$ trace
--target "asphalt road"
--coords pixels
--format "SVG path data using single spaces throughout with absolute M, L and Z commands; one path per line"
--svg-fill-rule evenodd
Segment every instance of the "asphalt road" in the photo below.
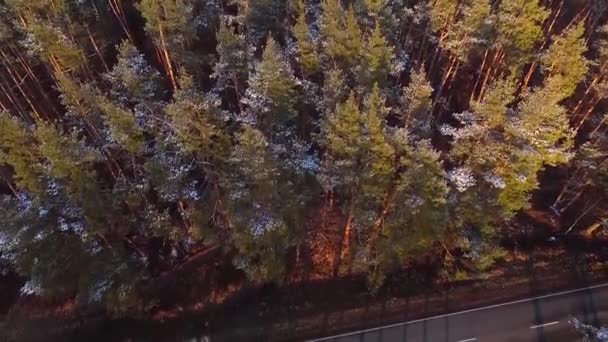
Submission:
M 381 327 L 321 338 L 311 341 L 357 342 L 474 342 L 521 342 L 572 342 L 581 340 L 568 321 L 575 316 L 590 324 L 608 324 L 608 283 L 589 287 L 494 305 Z

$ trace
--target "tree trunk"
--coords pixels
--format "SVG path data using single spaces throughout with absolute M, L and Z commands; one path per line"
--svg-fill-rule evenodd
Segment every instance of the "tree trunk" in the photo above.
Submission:
M 575 134 L 578 133 L 578 132 L 583 125 L 591 114 L 597 105 L 599 103 L 600 99 L 596 98 L 595 99 L 589 108 L 585 113 L 583 117 L 576 127 L 574 131 Z
M 522 86 L 521 84 L 521 89 L 523 89 L 527 87 L 531 78 L 535 71 L 538 64 L 536 61 L 534 62 L 533 62 L 529 69 L 529 70 L 524 80 Z
M 490 50 L 486 49 L 480 68 L 477 74 L 476 80 L 469 100 L 469 103 L 473 102 L 473 101 L 475 97 L 476 90 L 479 84 L 480 80 L 483 75 L 483 70 L 485 66 L 489 52 L 489 51 Z
M 602 119 L 598 125 L 596 125 L 596 126 L 590 134 L 590 136 L 593 136 L 601 127 L 605 122 L 606 118 L 606 114 Z
M 58 116 L 59 111 L 57 109 L 56 102 L 52 101 L 48 96 L 45 89 L 27 61 L 17 49 L 10 47 L 10 49 L 17 59 L 22 67 L 26 71 L 29 76 L 35 83 L 39 93 L 43 96 L 48 105 L 52 110 L 55 117 L 59 117 Z
M 550 38 L 550 37 L 552 30 L 564 7 L 565 2 L 566 1 L 562 0 L 559 6 L 557 11 L 555 13 L 552 20 L 547 28 L 545 32 L 545 40 L 543 44 L 543 47 L 547 43 Z
M 123 9 L 122 10 L 122 6 L 119 1 L 120 0 L 108 0 L 111 9 L 129 40 L 133 43 L 135 42 L 128 28 L 127 22 L 126 22 Z
M 477 98 L 477 102 L 481 100 L 485 91 L 486 86 L 491 75 L 494 69 L 495 65 L 497 65 L 498 60 L 500 56 L 502 53 L 503 49 L 501 48 L 496 52 L 492 63 L 489 67 L 487 71 L 483 82 Z
M 442 82 L 436 94 L 431 113 L 434 114 L 437 104 L 442 96 L 443 90 L 454 68 L 457 63 L 457 61 L 459 65 L 459 61 L 458 58 L 454 56 L 455 57 L 451 57 L 450 61 L 450 65 L 446 73 L 442 79 Z
M 158 27 L 161 44 L 161 51 L 164 57 L 167 69 L 168 75 L 172 85 L 174 91 L 178 89 L 178 85 L 175 74 L 174 70 L 165 40 L 164 31 L 163 27 L 159 23 Z
M 17 88 L 23 96 L 26 101 L 29 105 L 37 119 L 42 120 L 41 116 L 36 107 L 31 100 L 21 85 L 21 81 L 16 78 L 16 77 L 9 66 L 3 60 L 1 63 L 7 71 Z
M 542 44 L 538 50 L 539 54 L 543 50 L 548 43 L 550 39 L 553 28 L 563 9 L 565 1 L 562 0 L 558 9 L 555 13 L 549 25 L 545 31 L 545 39 Z M 536 70 L 539 64 L 537 61 L 534 61 L 530 67 L 528 72 L 520 88 L 522 89 L 527 87 L 532 76 Z
M 587 19 L 591 12 L 591 7 L 590 9 L 587 5 L 577 13 L 570 23 L 564 29 L 564 31 L 568 30 L 573 26 L 576 24 L 581 21 L 585 21 Z M 583 17 L 583 13 L 585 13 L 584 15 Z
M 107 73 L 111 72 L 105 60 L 102 53 L 99 48 L 93 36 L 88 27 L 88 26 L 85 25 L 86 29 L 89 39 L 91 42 L 97 55 L 102 63 Z
M 417 66 L 419 67 L 421 65 L 423 56 L 423 52 L 426 47 L 426 44 L 427 38 L 425 33 L 421 44 L 420 45 L 419 54 L 417 60 Z
M 9 82 L 5 80 L 4 75 L 0 72 L 0 89 L 9 100 L 19 115 L 28 123 L 32 123 L 32 119 L 27 113 L 27 112 L 22 106 L 17 97 L 13 92 L 10 86 L 9 87 Z
M 575 116 L 581 108 L 586 97 L 592 90 L 594 85 L 600 80 L 600 75 L 596 75 L 589 86 L 587 87 L 586 91 L 585 91 L 575 107 L 572 112 L 572 115 Z
M 337 275 L 339 270 L 340 266 L 343 265 L 347 258 L 350 258 L 351 248 L 352 225 L 354 218 L 354 201 L 351 202 L 347 216 L 344 232 L 343 238 L 341 243 L 340 252 L 340 256 L 339 261 L 334 271 L 335 275 Z
M 558 211 L 560 215 L 561 214 L 567 210 L 572 204 L 578 200 L 584 191 L 584 187 L 585 189 L 584 185 L 576 194 L 566 205 L 566 206 L 562 208 Z
M 576 219 L 564 234 L 565 235 L 569 233 L 583 217 L 589 213 L 593 208 L 595 208 L 600 201 L 599 200 L 589 207 L 580 215 L 576 218 Z
M 569 188 L 569 185 L 578 177 L 574 177 L 577 175 L 574 175 L 570 177 L 567 182 L 562 188 L 556 199 L 551 206 L 552 207 L 556 209 L 558 204 L 562 202 L 561 201 L 563 197 L 567 192 Z

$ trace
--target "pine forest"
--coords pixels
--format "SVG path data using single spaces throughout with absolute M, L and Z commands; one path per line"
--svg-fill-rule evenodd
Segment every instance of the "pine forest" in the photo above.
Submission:
M 432 288 L 441 284 L 502 282 L 500 275 L 542 254 L 559 270 L 566 262 L 561 252 L 582 255 L 577 263 L 602 275 L 608 272 L 608 169 L 608 0 L 0 0 L 0 293 L 0 315 L 13 333 L 32 333 L 33 323 L 54 316 L 87 317 L 101 313 L 106 320 L 171 321 L 187 315 L 223 312 L 223 320 L 263 297 L 271 309 L 262 317 L 291 316 L 296 311 L 279 307 L 306 307 L 311 313 L 342 287 L 346 298 L 378 298 L 398 287 Z M 333 281 L 318 301 L 272 294 L 304 287 L 314 289 Z

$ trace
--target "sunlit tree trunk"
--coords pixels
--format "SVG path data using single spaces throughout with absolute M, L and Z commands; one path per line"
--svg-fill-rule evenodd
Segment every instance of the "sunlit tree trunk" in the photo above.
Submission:
M 562 0 L 557 10 L 553 16 L 545 30 L 545 39 L 540 47 L 538 51 L 541 52 L 546 46 L 549 42 L 554 27 L 558 19 L 562 12 L 564 5 L 565 1 Z M 526 88 L 528 85 L 531 78 L 536 70 L 538 66 L 538 62 L 534 61 L 529 68 L 528 72 L 521 85 L 520 89 Z
M 170 81 L 174 90 L 178 90 L 178 85 L 174 69 L 168 50 L 165 39 L 164 30 L 160 23 L 158 28 L 161 44 L 161 51 L 163 55 L 167 70 Z
M 351 200 L 350 206 L 348 210 L 345 227 L 340 249 L 340 255 L 339 262 L 335 270 L 336 274 L 339 269 L 341 265 L 342 265 L 350 258 L 351 252 L 352 228 L 354 217 L 354 200 Z
M 11 79 L 13 80 L 14 84 L 22 95 L 24 99 L 28 104 L 32 110 L 34 114 L 38 120 L 42 120 L 40 113 L 28 95 L 24 90 L 22 86 L 22 80 L 19 80 L 10 67 L 7 63 L 9 61 L 3 60 L 1 63 L 4 67 Z
M 21 66 L 26 72 L 30 78 L 35 84 L 38 91 L 42 96 L 46 102 L 49 108 L 53 110 L 54 117 L 58 117 L 58 111 L 56 107 L 56 103 L 49 98 L 45 89 L 42 85 L 37 75 L 33 71 L 31 67 L 25 58 L 21 54 L 18 49 L 10 48 L 10 50 L 16 58 Z M 0 50 L 0 51 L 4 56 L 4 51 Z
M 0 88 L 6 97 L 13 106 L 13 107 L 22 118 L 28 123 L 32 123 L 31 117 L 26 113 L 28 113 L 23 107 L 19 101 L 17 96 L 13 92 L 9 82 L 4 78 L 4 74 L 0 71 Z
M 575 107 L 572 111 L 572 115 L 575 116 L 582 107 L 583 104 L 587 95 L 592 91 L 593 87 L 599 80 L 599 76 L 596 76 L 583 94 Z M 596 95 L 594 95 L 591 100 L 595 100 Z
M 473 101 L 475 97 L 476 91 L 479 84 L 480 80 L 483 75 L 483 70 L 485 66 L 489 52 L 489 49 L 486 49 L 481 65 L 477 74 L 476 80 L 468 103 L 473 102 Z
M 2 100 L 2 98 L 0 98 L 0 109 L 1 107 L 2 111 L 7 112 L 9 111 L 8 107 L 6 106 Z
M 551 206 L 552 207 L 556 209 L 561 202 L 564 196 L 565 196 L 569 189 L 569 187 L 575 179 L 579 179 L 578 178 L 576 174 L 571 176 L 563 187 L 555 200 Z
M 597 132 L 602 126 L 605 122 L 606 118 L 606 116 L 604 116 L 601 121 L 597 124 L 595 128 L 591 131 L 590 136 L 592 136 L 597 133 Z
M 504 49 L 502 48 L 495 52 L 495 54 L 492 63 L 488 68 L 485 77 L 478 95 L 477 100 L 478 100 L 482 99 L 484 92 L 485 94 L 485 89 L 492 74 L 498 66 L 500 64 L 500 60 L 502 60 L 503 52 L 504 54 Z
M 109 66 L 106 62 L 100 49 L 88 27 L 87 25 L 86 29 L 89 39 L 91 42 L 97 55 L 102 63 L 106 71 L 106 72 L 110 72 Z
M 435 114 L 436 107 L 440 100 L 443 93 L 443 91 L 447 82 L 455 69 L 459 67 L 460 62 L 458 58 L 455 56 L 450 59 L 450 65 L 446 72 L 446 73 L 442 79 L 441 85 L 440 86 L 435 97 L 435 101 L 434 101 L 431 113 Z
M 134 43 L 134 40 L 132 36 L 128 27 L 127 21 L 126 21 L 122 5 L 120 1 L 121 0 L 108 0 L 111 9 L 118 21 L 129 40 Z

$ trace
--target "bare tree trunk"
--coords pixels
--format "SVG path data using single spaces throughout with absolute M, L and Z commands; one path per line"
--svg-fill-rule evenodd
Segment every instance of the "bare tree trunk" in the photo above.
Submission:
M 493 68 L 490 78 L 491 83 L 493 82 L 498 75 L 501 75 L 504 74 L 502 72 L 499 74 L 499 69 L 500 71 L 499 67 L 502 63 L 506 54 L 505 55 L 505 50 L 503 49 L 497 62 L 495 68 Z M 484 92 L 485 94 L 485 89 Z
M 567 210 L 572 204 L 578 200 L 584 191 L 584 185 L 576 194 L 567 204 L 567 205 L 559 210 L 560 215 L 561 214 Z
M 568 25 L 564 29 L 564 31 L 568 30 L 573 26 L 579 22 L 584 21 L 588 18 L 591 13 L 591 8 L 586 5 L 583 9 L 581 9 Z M 584 12 L 584 17 L 583 15 Z
M 562 0 L 558 9 L 555 13 L 552 20 L 549 25 L 545 31 L 545 40 L 543 44 L 543 46 L 545 46 L 549 39 L 553 28 L 562 11 L 564 7 L 565 2 L 566 1 Z
M 161 51 L 164 57 L 167 69 L 168 75 L 172 85 L 174 91 L 178 89 L 178 85 L 175 74 L 174 70 L 165 40 L 164 31 L 163 27 L 159 23 L 158 30 L 159 28 L 159 33 L 161 44 Z
M 484 92 L 485 94 L 485 89 L 489 79 L 494 70 L 495 66 L 496 66 L 501 55 L 502 55 L 503 50 L 502 48 L 497 51 L 496 52 L 492 63 L 489 67 L 487 71 L 483 82 L 479 93 L 477 99 L 478 101 L 482 99 Z
M 586 97 L 593 89 L 594 85 L 599 81 L 601 77 L 600 75 L 596 75 L 589 86 L 587 87 L 586 91 L 585 91 L 575 107 L 572 112 L 572 115 L 575 116 L 581 108 Z M 603 66 L 602 69 L 603 71 Z
M 590 134 L 590 136 L 593 136 L 601 127 L 605 122 L 606 118 L 606 115 L 605 115 L 600 122 L 594 129 Z
M 535 71 L 538 63 L 536 62 L 537 61 L 533 62 L 529 69 L 528 73 L 525 78 L 522 85 L 521 86 L 522 89 L 527 87 L 531 78 Z
M 596 98 L 595 99 L 589 108 L 585 113 L 583 117 L 576 127 L 574 131 L 575 134 L 578 133 L 578 132 L 583 125 L 591 114 L 599 102 L 601 100 Z
M 91 42 L 97 55 L 102 63 L 107 73 L 111 72 L 105 60 L 102 53 L 99 48 L 93 36 L 88 27 L 88 26 L 85 25 L 86 29 L 89 39 Z
M 56 103 L 53 101 L 51 101 L 47 94 L 45 89 L 27 61 L 22 55 L 19 50 L 11 47 L 10 49 L 17 59 L 22 67 L 26 71 L 29 76 L 35 83 L 39 93 L 43 96 L 49 107 L 52 108 L 55 117 L 57 117 L 59 112 L 56 107 Z M 2 51 L 3 55 L 5 53 Z
M 421 45 L 420 43 L 420 47 L 419 54 L 417 60 L 417 66 L 419 66 L 421 65 L 424 52 L 426 45 L 427 40 L 426 33 L 423 38 Z
M 378 216 L 378 217 L 374 223 L 372 232 L 369 242 L 368 240 L 368 245 L 371 247 L 379 237 L 383 229 L 384 221 L 389 210 L 391 204 L 394 200 L 396 193 L 393 188 L 385 194 L 382 205 L 382 208 Z
M 564 234 L 565 235 L 569 233 L 583 217 L 589 213 L 593 208 L 595 208 L 600 201 L 601 200 L 598 200 L 592 205 L 588 208 L 580 215 L 577 218 L 568 229 Z
M 570 176 L 568 180 L 564 186 L 562 188 L 556 199 L 551 206 L 552 207 L 556 209 L 558 204 L 562 202 L 561 201 L 563 197 L 568 191 L 570 185 L 578 177 L 574 177 L 577 175 L 572 175 L 574 176 Z
M 2 99 L 0 97 L 0 108 L 1 108 L 3 112 L 7 112 L 9 111 L 7 106 L 3 103 Z
M 9 100 L 19 115 L 28 123 L 32 123 L 32 119 L 27 113 L 27 112 L 22 106 L 17 97 L 13 92 L 10 86 L 8 85 L 9 83 L 4 77 L 3 73 L 0 73 L 0 90 L 2 90 L 5 95 Z M 7 83 L 7 86 L 3 85 Z
M 489 51 L 490 50 L 486 49 L 480 68 L 477 74 L 476 80 L 469 100 L 469 103 L 473 102 L 478 85 L 483 74 L 483 70 L 485 66 L 489 52 Z
M 545 39 L 539 49 L 540 53 L 548 43 L 550 39 L 553 28 L 557 21 L 563 9 L 565 2 L 566 1 L 562 0 L 558 8 L 548 26 L 545 31 Z M 526 76 L 520 88 L 522 89 L 527 87 L 532 76 L 536 70 L 538 66 L 538 62 L 534 61 L 530 67 Z
M 36 107 L 31 100 L 21 85 L 21 81 L 16 78 L 11 69 L 3 60 L 1 63 L 7 71 L 17 88 L 23 96 L 26 101 L 29 105 L 36 117 L 40 120 L 42 120 L 41 116 Z
M 352 225 L 354 218 L 354 201 L 352 201 L 349 208 L 347 215 L 346 223 L 345 225 L 343 238 L 341 243 L 340 252 L 340 256 L 339 261 L 334 271 L 336 275 L 341 265 L 343 265 L 347 258 L 350 258 L 351 248 Z
M 431 60 L 431 63 L 429 67 L 429 75 L 433 75 L 434 70 L 435 66 L 439 60 L 441 60 L 443 53 L 438 45 L 435 51 Z
M 108 0 L 111 9 L 125 33 L 130 41 L 134 43 L 134 40 L 128 28 L 128 25 L 125 19 L 124 12 L 120 3 L 119 0 Z
M 459 62 L 458 58 L 454 56 L 455 57 L 451 57 L 450 61 L 450 65 L 446 72 L 446 73 L 442 79 L 442 82 L 436 94 L 431 113 L 434 113 L 437 105 L 442 95 L 444 87 L 451 75 L 454 68 Z

